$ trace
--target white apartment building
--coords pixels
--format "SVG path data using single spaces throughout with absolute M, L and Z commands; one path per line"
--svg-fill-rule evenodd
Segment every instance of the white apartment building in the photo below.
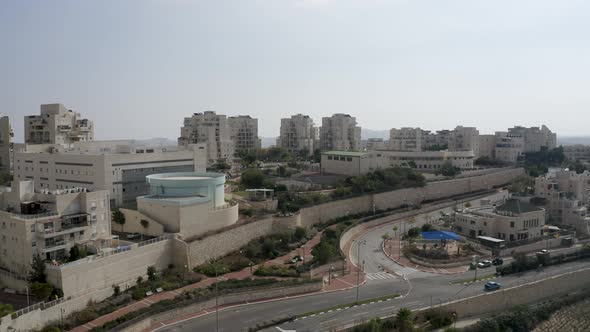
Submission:
M 563 146 L 564 154 L 568 160 L 573 161 L 582 161 L 586 162 L 590 161 L 590 145 L 583 145 L 579 144 L 577 145 L 571 145 Z
M 510 163 L 515 163 L 523 156 L 525 151 L 524 148 L 525 144 L 524 142 L 524 138 L 519 136 L 512 136 L 505 132 L 496 132 L 495 136 L 496 138 L 496 143 L 494 149 L 494 158 L 498 160 Z
M 466 209 L 455 214 L 455 223 L 454 227 L 457 232 L 463 235 L 473 238 L 480 236 L 486 236 L 508 241 L 514 241 L 541 238 L 543 227 L 545 224 L 545 210 L 534 205 L 515 199 L 510 199 L 498 206 L 485 206 Z
M 496 158 L 495 157 L 496 135 L 479 135 L 479 153 L 478 157 Z
M 378 151 L 357 152 L 351 151 L 330 151 L 322 153 L 321 160 L 321 172 L 325 174 L 333 174 L 351 176 L 359 176 L 375 170 L 393 167 L 408 167 L 412 162 L 415 163 L 417 170 L 423 172 L 435 172 L 442 167 L 445 163 L 449 162 L 454 166 L 464 170 L 473 168 L 474 156 L 473 151 L 419 151 L 421 152 L 407 151 L 376 150 Z
M 181 134 L 178 140 L 179 145 L 186 146 L 190 144 L 206 144 L 208 166 L 214 164 L 219 160 L 225 160 L 231 162 L 234 156 L 235 148 L 234 142 L 231 138 L 231 130 L 226 115 L 219 115 L 212 111 L 206 111 L 202 113 L 195 113 L 190 117 L 185 118 L 183 127 L 181 127 Z
M 322 125 L 320 129 L 320 148 L 324 151 L 332 150 L 349 151 L 359 151 L 361 148 L 361 127 L 357 126 L 356 118 L 349 115 L 339 113 L 322 119 Z
M 551 169 L 548 173 L 535 179 L 535 196 L 545 199 L 548 215 L 552 222 L 572 226 L 578 231 L 588 235 L 589 234 L 590 217 L 588 214 L 588 207 L 590 203 L 590 172 L 585 172 L 579 175 L 575 171 L 556 169 Z
M 11 191 L 0 193 L 0 269 L 21 276 L 25 276 L 30 272 L 32 260 L 35 254 L 47 260 L 62 260 L 68 257 L 70 248 L 76 245 L 87 247 L 90 251 L 110 245 L 111 240 L 109 193 L 103 190 L 99 191 L 90 191 L 84 188 L 73 188 L 66 190 L 34 190 L 35 186 L 32 181 L 13 181 Z
M 476 157 L 480 156 L 479 155 L 479 132 L 477 128 L 473 127 L 469 127 L 457 126 L 450 134 L 448 148 L 451 151 L 473 151 Z
M 529 128 L 518 126 L 508 129 L 509 136 L 514 137 L 522 137 L 524 141 L 524 152 L 530 152 L 541 151 L 542 148 L 552 149 L 557 147 L 557 138 L 555 133 L 552 133 L 550 129 L 544 125 L 540 127 L 531 127 Z
M 298 114 L 290 117 L 281 119 L 280 134 L 279 138 L 277 140 L 277 146 L 285 149 L 291 153 L 294 153 L 302 151 L 306 151 L 310 156 L 317 147 L 319 136 L 319 131 L 311 118 L 308 115 Z
M 230 138 L 234 143 L 234 147 L 236 152 L 253 150 L 261 147 L 261 141 L 258 135 L 258 119 L 253 118 L 248 115 L 232 116 L 228 118 L 228 124 L 230 127 Z
M 12 144 L 13 131 L 10 125 L 9 117 L 0 113 L 0 172 L 9 172 L 11 168 Z
M 394 128 L 390 130 L 389 146 L 389 150 L 398 151 L 413 151 L 415 152 L 422 151 L 422 141 L 423 131 L 419 128 L 409 128 L 405 127 L 405 128 L 398 129 Z
M 368 151 L 375 150 L 384 150 L 389 146 L 389 142 L 384 141 L 382 138 L 370 138 L 363 142 L 364 147 L 363 145 L 364 150 L 370 150 Z
M 40 115 L 24 116 L 25 142 L 29 144 L 66 144 L 83 141 L 92 141 L 94 138 L 94 126 L 92 121 L 82 118 L 80 113 L 69 110 L 62 104 L 44 104 L 40 106 Z
M 126 206 L 135 204 L 136 197 L 147 194 L 149 188 L 145 182 L 145 176 L 152 174 L 174 172 L 205 171 L 206 165 L 206 149 L 203 144 L 191 145 L 177 149 L 173 147 L 161 148 L 156 148 L 134 145 L 132 141 L 96 142 L 78 143 L 67 146 L 45 145 L 16 145 L 14 155 L 14 179 L 19 181 L 34 180 L 36 190 L 57 190 L 83 187 L 92 190 L 108 190 L 111 200 L 110 204 L 114 207 Z

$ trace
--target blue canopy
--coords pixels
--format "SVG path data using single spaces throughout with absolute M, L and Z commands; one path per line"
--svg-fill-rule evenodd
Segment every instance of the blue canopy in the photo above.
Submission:
M 457 234 L 453 232 L 443 231 L 428 231 L 426 232 L 422 232 L 421 235 L 425 240 L 455 240 L 459 242 L 460 238 Z

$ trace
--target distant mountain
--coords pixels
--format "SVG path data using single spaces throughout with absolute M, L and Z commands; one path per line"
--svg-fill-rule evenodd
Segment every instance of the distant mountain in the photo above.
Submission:
M 374 130 L 362 128 L 361 135 L 361 139 L 364 140 L 371 138 L 381 138 L 385 140 L 389 139 L 389 130 Z
M 266 148 L 277 145 L 276 144 L 276 137 L 260 137 L 261 141 L 261 146 L 262 148 Z
M 577 144 L 590 145 L 590 136 L 558 136 L 558 145 L 573 145 Z

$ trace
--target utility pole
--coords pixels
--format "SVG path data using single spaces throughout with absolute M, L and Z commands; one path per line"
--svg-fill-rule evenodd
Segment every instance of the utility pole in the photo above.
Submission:
M 356 303 L 358 303 L 359 299 L 360 276 L 360 270 L 361 268 L 360 263 L 361 265 L 360 254 L 361 244 L 365 244 L 367 242 L 365 241 L 357 241 L 357 280 L 356 299 Z

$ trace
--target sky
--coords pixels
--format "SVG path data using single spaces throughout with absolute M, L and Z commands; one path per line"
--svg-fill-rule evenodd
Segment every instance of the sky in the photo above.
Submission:
M 432 130 L 452 128 L 458 125 L 479 127 L 481 133 L 492 133 L 515 125 L 538 126 L 545 124 L 560 135 L 590 135 L 590 40 L 590 0 L 502 0 L 389 0 L 94 0 L 3 0 L 0 9 L 0 112 L 10 116 L 16 141 L 23 142 L 23 116 L 39 113 L 39 104 L 59 102 L 95 121 L 95 139 L 113 139 L 165 137 L 177 139 L 184 117 L 207 110 L 229 115 L 247 114 L 259 119 L 259 136 L 278 136 L 281 118 L 299 113 L 308 114 L 320 125 L 322 117 L 338 112 L 354 115 L 361 127 L 377 130 L 411 126 Z

